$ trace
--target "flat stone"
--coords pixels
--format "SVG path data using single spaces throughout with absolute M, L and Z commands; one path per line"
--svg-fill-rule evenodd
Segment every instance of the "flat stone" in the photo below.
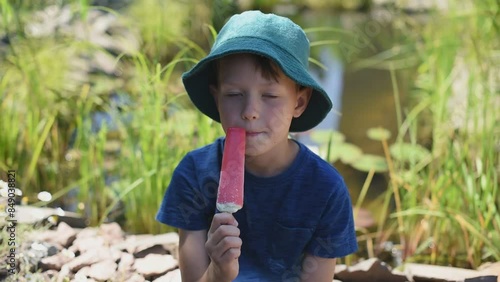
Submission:
M 70 278 L 74 277 L 73 276 L 71 272 L 71 271 L 67 265 L 68 264 L 66 264 L 62 266 L 61 270 L 58 274 L 56 281 L 59 282 L 65 282 L 68 277 Z
M 117 270 L 117 265 L 113 260 L 109 259 L 102 261 L 95 264 L 91 265 L 87 276 L 91 278 L 95 279 L 99 281 L 105 281 L 109 280 L 115 276 L 116 268 Z
M 99 229 L 99 232 L 102 237 L 107 245 L 115 245 L 124 241 L 125 236 L 123 231 L 119 224 L 115 222 L 112 223 L 102 224 Z
M 104 238 L 98 236 L 94 237 L 83 237 L 79 238 L 77 237 L 73 243 L 68 249 L 76 253 L 78 252 L 82 253 L 87 251 L 91 249 L 95 249 L 102 248 L 105 246 L 105 242 Z
M 62 222 L 58 225 L 56 230 L 47 230 L 38 234 L 32 236 L 33 240 L 41 241 L 50 243 L 66 248 L 71 245 L 71 244 L 75 239 L 77 234 L 75 230 L 67 224 Z
M 155 282 L 182 282 L 180 269 L 176 269 L 171 271 L 170 271 L 164 275 L 161 276 L 154 280 L 152 281 Z
M 135 255 L 139 253 L 144 253 L 145 250 L 150 249 L 157 245 L 162 247 L 177 258 L 177 248 L 179 240 L 178 234 L 174 232 L 164 233 L 166 234 L 152 235 L 147 234 L 139 235 L 132 235 L 127 237 L 124 242 L 121 243 L 115 246 L 120 249 L 125 250 L 130 253 Z
M 89 238 L 94 238 L 98 236 L 98 229 L 94 227 L 88 227 L 83 229 L 78 232 L 76 239 Z
M 71 261 L 74 257 L 74 253 L 71 252 L 66 249 L 54 255 L 46 257 L 41 259 L 40 263 L 40 267 L 44 270 L 50 270 L 48 269 L 60 271 L 62 267 L 62 266 L 67 263 Z
M 136 273 L 131 273 L 129 277 L 125 280 L 122 281 L 133 282 L 144 282 L 147 280 L 144 277 Z
M 482 276 L 471 278 L 469 278 L 462 281 L 466 282 L 497 282 L 497 276 L 490 275 L 488 276 Z
M 340 265 L 335 268 L 335 278 L 342 281 L 359 282 L 367 281 L 374 282 L 404 282 L 408 280 L 402 275 L 397 275 L 393 274 L 387 265 L 376 258 L 372 258 L 349 267 Z
M 16 214 L 15 214 L 18 224 L 28 224 L 32 225 L 38 223 L 46 221 L 49 217 L 56 216 L 57 220 L 60 224 L 64 222 L 68 225 L 77 228 L 81 228 L 86 226 L 85 221 L 79 214 L 72 212 L 65 211 L 61 209 L 57 209 L 44 207 L 36 207 L 24 205 L 18 205 L 14 208 L 16 209 Z
M 127 236 L 127 237 L 124 242 L 121 243 L 116 245 L 115 247 L 119 249 L 124 250 L 133 255 L 136 251 L 137 245 L 141 243 L 138 243 L 142 241 L 146 241 L 149 239 L 153 238 L 153 235 L 149 234 L 141 234 L 137 235 L 133 235 Z
M 162 275 L 174 269 L 178 266 L 178 260 L 174 259 L 172 255 L 166 255 L 150 254 L 144 258 L 136 259 L 134 265 L 136 272 L 143 275 L 147 279 L 158 276 Z
M 67 224 L 63 222 L 61 222 L 58 226 L 56 232 L 51 240 L 53 242 L 61 245 L 66 248 L 73 242 L 76 237 L 76 231 L 71 227 Z
M 125 252 L 121 252 L 121 257 L 118 264 L 118 270 L 121 271 L 128 271 L 133 270 L 135 259 L 133 255 Z
M 170 254 L 170 252 L 160 245 L 154 245 L 152 246 L 151 246 L 138 252 L 136 252 L 134 253 L 134 257 L 139 258 L 143 258 L 148 255 L 151 254 L 157 254 L 161 255 Z
M 93 249 L 86 252 L 76 257 L 71 261 L 63 266 L 63 269 L 66 265 L 72 272 L 76 272 L 82 268 L 97 263 L 101 261 L 108 260 L 117 261 L 121 256 L 121 252 L 115 249 L 111 248 L 102 248 L 100 249 Z
M 500 260 L 499 262 L 493 263 L 486 263 L 480 266 L 478 269 L 483 275 L 493 275 L 497 276 L 497 282 L 500 282 Z
M 394 270 L 393 273 L 403 275 L 409 278 L 413 278 L 418 281 L 417 279 L 433 279 L 429 281 L 462 281 L 469 278 L 475 278 L 483 275 L 481 272 L 474 270 L 451 267 L 423 264 L 411 263 L 407 263 L 403 265 L 403 270 Z
M 79 270 L 76 272 L 75 276 L 74 276 L 76 280 L 81 280 L 89 278 L 88 277 L 88 275 L 90 270 L 90 266 L 86 266 L 84 267 L 83 267 Z M 85 281 L 87 280 L 83 280 Z

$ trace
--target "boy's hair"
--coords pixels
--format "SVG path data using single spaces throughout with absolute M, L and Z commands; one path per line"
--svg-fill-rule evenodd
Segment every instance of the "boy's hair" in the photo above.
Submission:
M 249 53 L 246 54 L 253 60 L 256 70 L 260 70 L 262 77 L 268 80 L 274 80 L 275 82 L 279 82 L 279 76 L 280 78 L 279 70 L 279 66 L 271 59 L 261 55 Z M 210 62 L 210 67 L 212 70 L 210 73 L 209 81 L 209 85 L 219 86 L 219 74 L 221 62 L 221 59 L 218 59 Z M 306 87 L 301 85 L 296 82 L 296 86 L 297 91 L 301 90 Z

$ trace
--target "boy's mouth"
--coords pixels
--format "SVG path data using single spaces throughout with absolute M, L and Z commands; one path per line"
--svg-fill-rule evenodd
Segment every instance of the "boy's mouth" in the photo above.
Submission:
M 247 136 L 255 136 L 260 134 L 262 132 L 248 131 L 246 133 Z

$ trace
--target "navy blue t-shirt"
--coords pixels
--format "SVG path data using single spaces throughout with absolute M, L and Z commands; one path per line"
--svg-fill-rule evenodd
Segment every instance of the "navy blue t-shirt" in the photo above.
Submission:
M 241 232 L 240 236 L 243 243 L 239 262 L 240 270 L 236 281 L 291 281 L 300 275 L 302 255 L 306 252 L 316 256 L 328 258 L 343 257 L 357 250 L 351 202 L 348 191 L 342 177 L 334 167 L 309 150 L 306 146 L 298 142 L 300 149 L 298 155 L 287 170 L 276 176 L 264 178 L 245 172 L 244 191 L 244 204 L 242 209 L 234 214 Z M 209 230 L 216 208 L 215 204 L 223 152 L 224 138 L 220 138 L 212 144 L 193 151 L 187 154 L 175 169 L 172 179 L 156 217 L 158 221 L 168 225 L 187 230 Z

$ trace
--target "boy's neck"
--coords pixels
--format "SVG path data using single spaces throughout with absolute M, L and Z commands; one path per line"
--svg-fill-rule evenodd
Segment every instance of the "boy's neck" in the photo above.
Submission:
M 286 170 L 292 164 L 296 157 L 299 151 L 299 145 L 291 139 L 287 139 L 286 144 L 279 152 L 273 152 L 266 154 L 262 156 L 252 157 L 246 157 L 245 164 L 245 170 L 258 177 L 270 177 L 278 175 Z

